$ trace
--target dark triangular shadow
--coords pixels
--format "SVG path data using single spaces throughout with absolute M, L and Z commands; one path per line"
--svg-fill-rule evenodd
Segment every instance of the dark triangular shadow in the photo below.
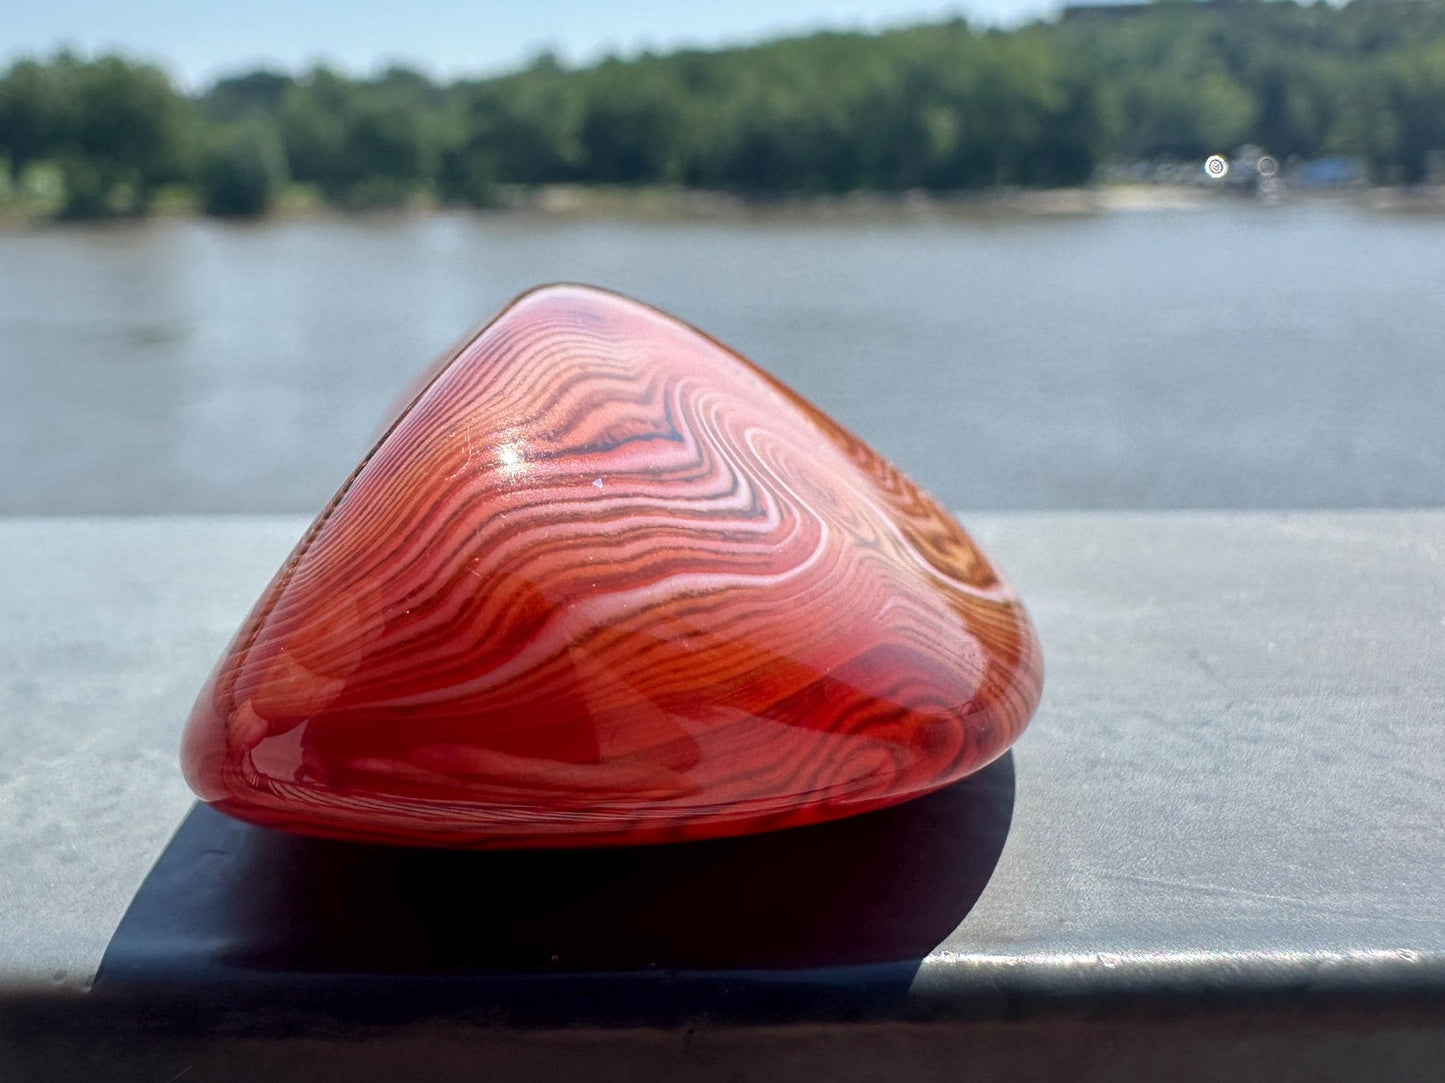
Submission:
M 938 793 L 886 810 L 817 826 L 740 838 L 664 846 L 569 851 L 483 852 L 408 849 L 310 839 L 246 825 L 199 805 L 189 814 L 139 890 L 106 951 L 96 988 L 111 992 L 158 981 L 181 986 L 242 982 L 253 989 L 301 978 L 366 976 L 369 988 L 390 978 L 486 978 L 486 984 L 563 976 L 593 980 L 635 972 L 767 972 L 886 966 L 890 985 L 910 978 L 918 963 L 960 924 L 981 894 L 1001 853 L 1014 809 L 1013 757 L 1007 757 Z

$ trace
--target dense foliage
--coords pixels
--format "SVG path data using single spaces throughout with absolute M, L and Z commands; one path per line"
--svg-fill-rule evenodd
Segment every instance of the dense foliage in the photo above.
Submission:
M 755 196 L 1085 183 L 1103 162 L 1195 157 L 1250 141 L 1283 158 L 1342 154 L 1365 159 L 1377 181 L 1417 182 L 1445 150 L 1445 0 L 1327 4 L 1219 0 L 1155 4 L 1135 11 L 1090 13 L 1008 32 L 978 31 L 959 21 L 875 34 L 829 33 L 741 48 L 650 55 L 569 70 L 547 55 L 512 75 L 442 86 L 403 68 L 358 81 L 321 67 L 298 77 L 264 70 L 222 80 L 198 96 L 183 97 L 160 69 L 114 57 L 17 61 L 0 79 L 0 146 L 14 188 L 41 166 L 59 175 L 62 214 L 144 213 L 162 184 L 189 184 L 212 214 L 263 214 L 289 184 L 308 185 L 339 207 L 395 205 L 423 196 L 487 206 L 508 186 L 559 183 L 692 186 Z

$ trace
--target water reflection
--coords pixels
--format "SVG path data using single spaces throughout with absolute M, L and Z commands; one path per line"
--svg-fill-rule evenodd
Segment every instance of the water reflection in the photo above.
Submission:
M 590 222 L 460 215 L 290 221 L 247 227 L 175 220 L 111 227 L 13 230 L 0 237 L 0 512 L 317 510 L 356 463 L 395 396 L 432 356 L 523 288 L 555 278 L 598 282 L 632 293 L 707 328 L 792 383 L 957 507 L 1409 505 L 1445 503 L 1444 369 L 1437 362 L 1445 315 L 1435 294 L 1445 275 L 1445 219 L 1369 215 L 1343 206 L 1221 207 L 1039 220 L 843 222 Z

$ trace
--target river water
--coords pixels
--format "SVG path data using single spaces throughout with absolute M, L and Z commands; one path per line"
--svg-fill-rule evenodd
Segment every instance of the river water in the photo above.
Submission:
M 925 215 L 871 220 L 592 221 L 464 214 L 355 219 L 319 218 L 243 226 L 193 220 L 0 231 L 0 513 L 314 511 L 356 463 L 390 401 L 434 354 L 527 286 L 556 279 L 606 284 L 672 311 L 737 347 L 853 428 L 955 508 L 1408 506 L 1445 504 L 1445 218 L 1383 215 L 1336 203 L 1264 207 L 1226 201 L 1192 210 L 1148 210 L 1079 217 L 959 219 Z

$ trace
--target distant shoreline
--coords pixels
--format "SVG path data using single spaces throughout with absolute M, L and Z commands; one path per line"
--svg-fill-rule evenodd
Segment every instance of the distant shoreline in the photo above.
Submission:
M 1079 216 L 1118 212 L 1195 209 L 1224 203 L 1247 204 L 1267 202 L 1237 189 L 1188 184 L 1113 184 L 1042 189 L 1004 188 L 958 193 L 905 192 L 901 193 L 859 192 L 833 196 L 807 195 L 756 200 L 723 193 L 682 189 L 632 190 L 560 185 L 531 190 L 508 202 L 500 211 L 551 217 L 766 218 L 883 219 L 899 217 L 1036 217 Z M 1285 190 L 1273 201 L 1346 203 L 1370 210 L 1445 212 L 1445 185 L 1406 188 L 1379 186 L 1333 189 Z
M 1336 189 L 1285 190 L 1268 202 L 1246 192 L 1193 184 L 1108 184 L 1046 189 L 1005 188 L 961 193 L 901 192 L 857 192 L 830 196 L 810 195 L 751 199 L 723 192 L 677 188 L 628 188 L 578 185 L 546 185 L 505 192 L 494 208 L 448 208 L 423 199 L 398 207 L 348 211 L 331 207 L 304 190 L 282 201 L 272 213 L 261 218 L 208 220 L 245 226 L 310 219 L 365 220 L 461 213 L 490 217 L 596 220 L 667 221 L 789 220 L 880 221 L 941 217 L 967 219 L 1093 216 L 1114 213 L 1197 209 L 1224 204 L 1247 205 L 1270 202 L 1342 204 L 1376 212 L 1445 214 L 1445 184 L 1411 188 L 1372 186 Z M 150 215 L 61 220 L 24 206 L 0 207 L 0 228 L 89 226 L 150 221 L 206 218 L 190 198 L 174 196 L 162 200 Z

